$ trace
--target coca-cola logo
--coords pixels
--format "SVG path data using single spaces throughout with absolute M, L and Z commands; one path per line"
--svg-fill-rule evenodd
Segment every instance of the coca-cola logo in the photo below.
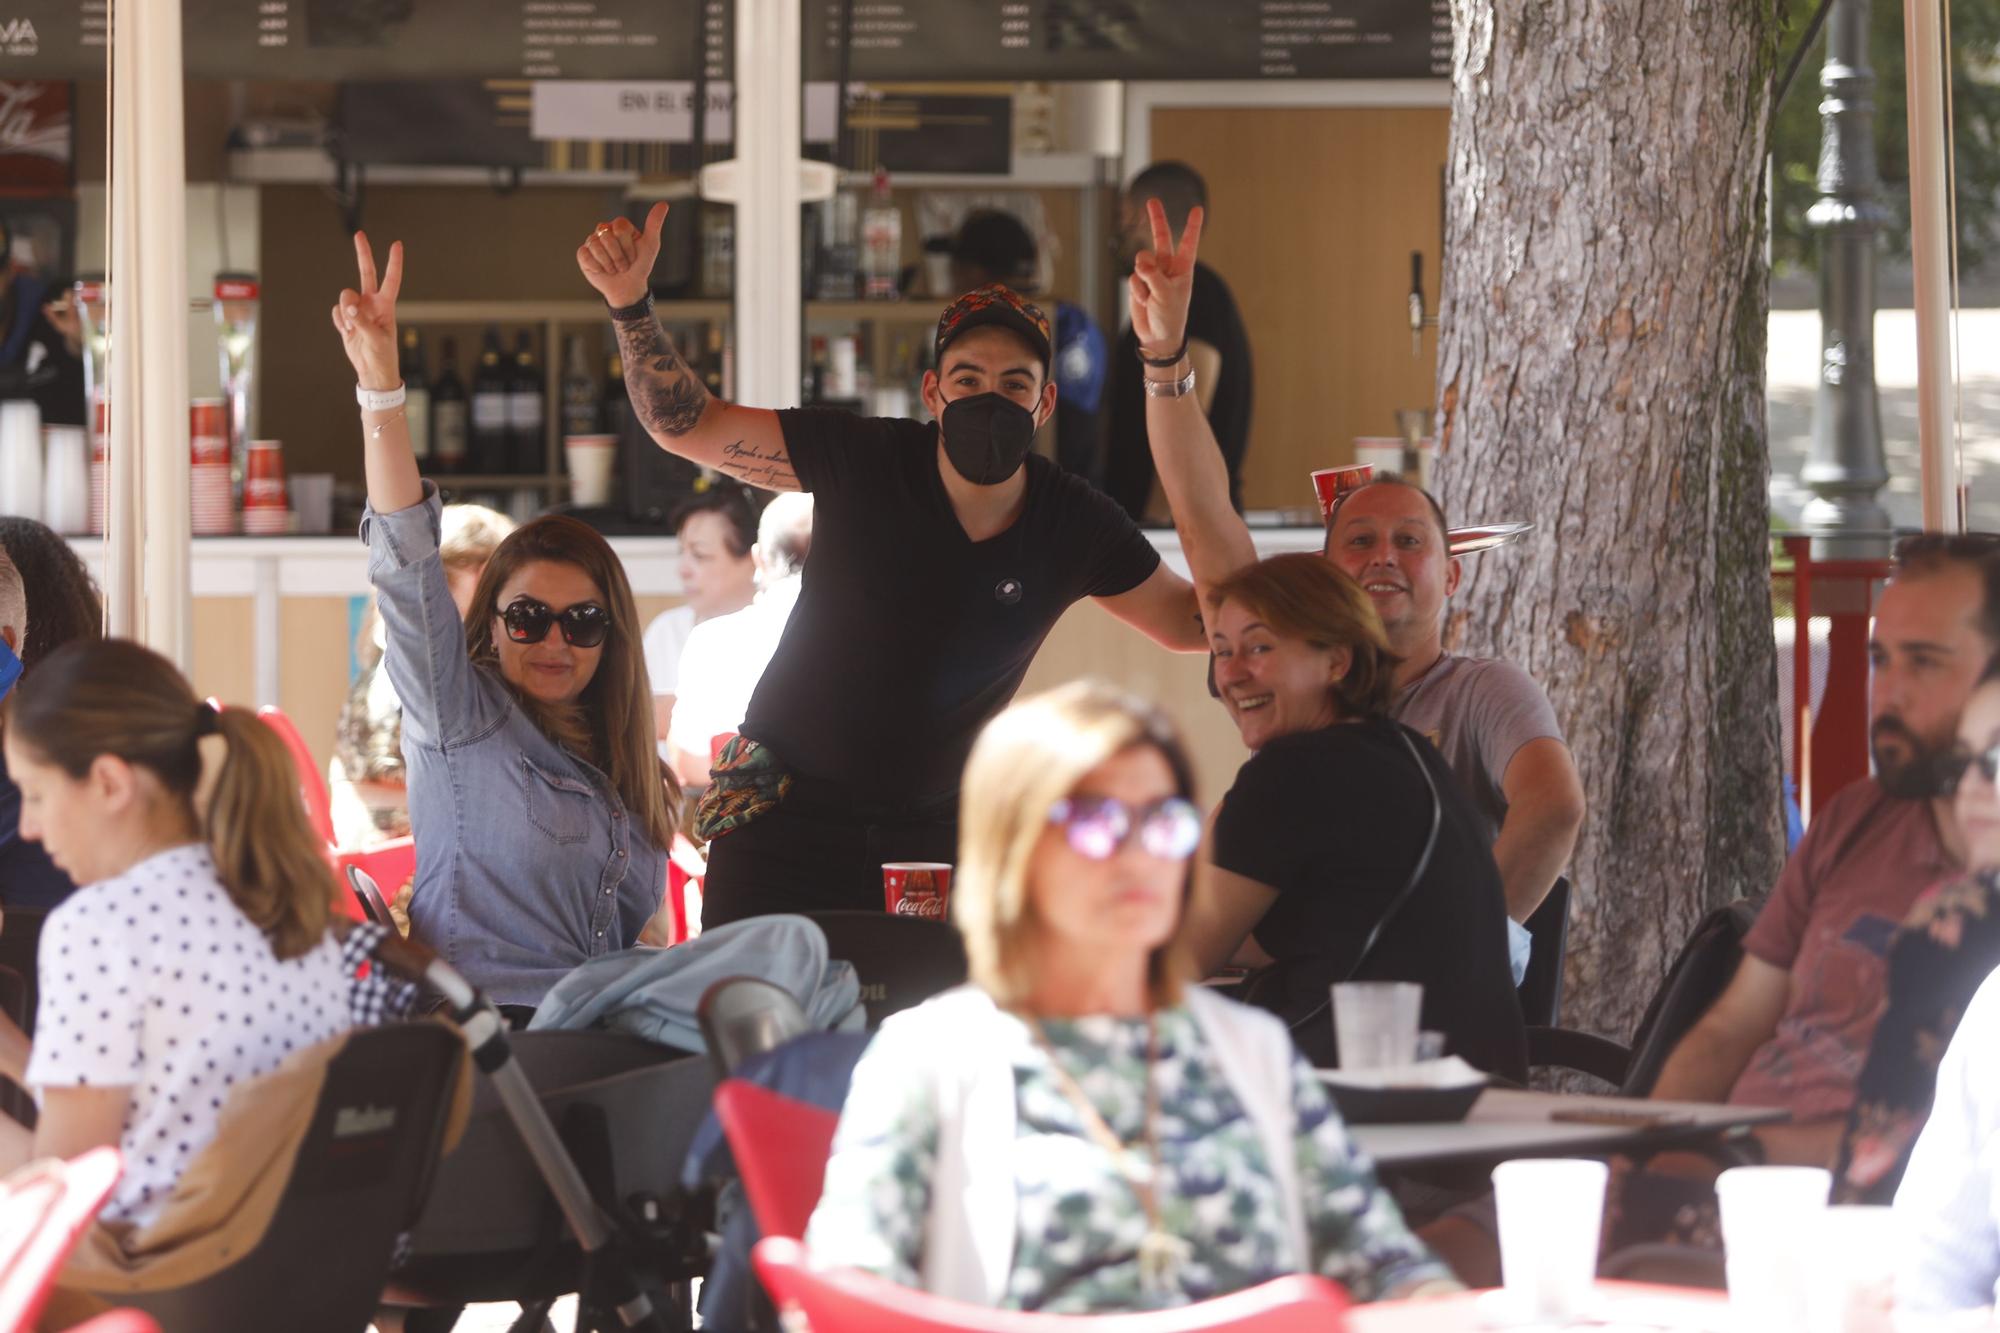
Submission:
M 897 914 L 929 919 L 942 919 L 946 912 L 946 899 L 932 891 L 921 893 L 906 893 L 898 902 L 895 910 Z

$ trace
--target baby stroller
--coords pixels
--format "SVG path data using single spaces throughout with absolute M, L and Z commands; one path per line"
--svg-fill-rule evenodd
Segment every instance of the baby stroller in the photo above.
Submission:
M 712 1100 L 714 1076 L 706 1059 L 615 1032 L 583 1030 L 514 1033 L 484 997 L 445 962 L 390 934 L 375 950 L 390 971 L 420 981 L 444 999 L 443 1011 L 461 1028 L 480 1074 L 470 1122 L 456 1151 L 444 1160 L 409 1241 L 409 1256 L 392 1274 L 389 1303 L 428 1306 L 511 1300 L 523 1304 L 518 1333 L 538 1333 L 555 1298 L 578 1292 L 577 1333 L 692 1328 L 690 1284 L 707 1263 L 707 1201 L 679 1188 L 683 1157 Z

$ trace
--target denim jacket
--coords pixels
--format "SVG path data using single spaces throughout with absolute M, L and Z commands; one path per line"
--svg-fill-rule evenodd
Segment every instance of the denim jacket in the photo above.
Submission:
M 414 936 L 440 954 L 497 1003 L 536 1006 L 557 980 L 588 959 L 630 947 L 663 900 L 667 855 L 639 830 L 605 775 L 553 742 L 524 714 L 494 668 L 472 662 L 438 554 L 441 500 L 429 481 L 422 503 L 389 514 L 366 511 L 361 530 L 386 634 L 385 667 L 403 704 L 403 746 L 417 867 L 410 912 Z

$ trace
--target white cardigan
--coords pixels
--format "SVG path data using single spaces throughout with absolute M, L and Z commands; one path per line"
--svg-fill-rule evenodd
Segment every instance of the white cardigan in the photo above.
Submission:
M 1021 1024 L 1005 1015 L 984 991 L 965 985 L 887 1019 L 870 1047 L 871 1062 L 887 1056 L 933 1087 L 938 1115 L 938 1151 L 925 1234 L 921 1279 L 932 1293 L 988 1307 L 1000 1304 L 1012 1266 L 1019 1206 L 1010 1155 L 1016 1132 L 1016 1094 L 1012 1063 L 1031 1039 Z M 1264 1144 L 1266 1158 L 1276 1173 L 1290 1248 L 1286 1268 L 1305 1272 L 1311 1259 L 1297 1175 L 1292 1063 L 1295 1051 L 1285 1027 L 1271 1014 L 1218 997 L 1200 985 L 1185 987 L 1185 1001 L 1215 1059 Z

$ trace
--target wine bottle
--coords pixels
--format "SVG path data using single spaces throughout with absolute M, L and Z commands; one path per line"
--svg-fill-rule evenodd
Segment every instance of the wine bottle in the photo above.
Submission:
M 502 474 L 511 470 L 509 377 L 504 365 L 500 333 L 496 325 L 486 329 L 478 370 L 475 374 L 470 398 L 471 444 L 474 470 L 486 474 Z
M 583 336 L 572 333 L 567 340 L 561 381 L 562 399 L 562 427 L 565 436 L 597 434 L 603 427 L 599 406 L 600 391 L 587 363 Z
M 515 470 L 524 475 L 540 474 L 545 468 L 545 391 L 541 371 L 534 357 L 532 331 L 524 329 L 518 332 L 508 384 L 507 418 Z
M 619 437 L 622 444 L 625 439 L 627 424 L 633 414 L 623 375 L 622 363 L 618 354 L 614 353 L 608 358 L 607 371 L 598 414 L 604 431 Z
M 446 474 L 462 471 L 468 466 L 468 434 L 469 424 L 467 392 L 457 370 L 455 339 L 445 338 L 440 341 L 440 367 L 438 376 L 431 392 L 432 471 Z
M 421 470 L 426 468 L 432 456 L 431 394 L 420 332 L 414 328 L 405 328 L 401 335 L 400 372 L 405 389 L 405 416 L 413 453 Z

